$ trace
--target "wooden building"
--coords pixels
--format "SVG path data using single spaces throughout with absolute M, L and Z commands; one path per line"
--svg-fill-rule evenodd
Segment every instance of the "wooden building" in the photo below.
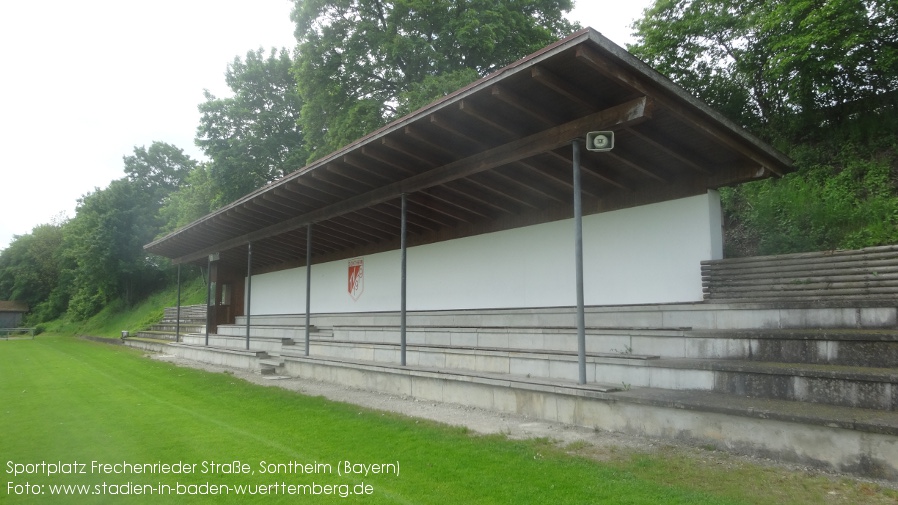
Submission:
M 19 327 L 24 316 L 29 310 L 28 306 L 24 303 L 13 301 L 0 301 L 0 328 L 14 328 Z

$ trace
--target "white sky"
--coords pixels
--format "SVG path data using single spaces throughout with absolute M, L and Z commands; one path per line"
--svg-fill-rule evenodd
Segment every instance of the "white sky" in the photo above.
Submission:
M 228 62 L 254 48 L 293 47 L 295 40 L 289 14 L 293 4 L 290 0 L 156 0 L 145 2 L 114 0 L 11 0 L 0 2 L 0 44 L 5 54 L 0 79 L 0 250 L 6 247 L 15 235 L 28 234 L 35 226 L 50 222 L 61 213 L 73 218 L 78 198 L 124 176 L 122 157 L 133 153 L 133 146 L 148 146 L 156 140 L 174 144 L 196 159 L 203 157 L 192 141 L 200 118 L 196 107 L 203 101 L 203 88 L 220 97 L 229 93 L 223 77 Z M 653 0 L 579 0 L 568 18 L 594 28 L 621 46 L 632 41 L 630 25 Z

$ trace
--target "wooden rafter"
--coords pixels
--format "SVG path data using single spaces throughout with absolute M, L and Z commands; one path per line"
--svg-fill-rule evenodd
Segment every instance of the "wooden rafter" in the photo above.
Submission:
M 359 195 L 347 198 L 316 210 L 243 235 L 176 259 L 179 262 L 189 262 L 215 251 L 225 249 L 233 245 L 302 227 L 311 222 L 318 222 L 396 198 L 403 193 L 410 194 L 516 161 L 520 161 L 541 153 L 553 150 L 583 135 L 585 131 L 600 129 L 621 128 L 646 120 L 650 116 L 651 101 L 644 96 L 610 108 L 508 143 L 427 171 L 395 183 L 384 186 Z

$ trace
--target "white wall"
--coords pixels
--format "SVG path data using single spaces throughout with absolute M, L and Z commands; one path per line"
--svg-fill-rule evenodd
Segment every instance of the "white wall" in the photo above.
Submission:
M 700 261 L 722 258 L 722 221 L 719 195 L 713 191 L 703 195 L 584 217 L 584 284 L 586 305 L 601 305 L 698 301 L 702 299 Z M 408 310 L 568 306 L 576 304 L 572 219 L 415 247 L 408 250 Z M 356 301 L 348 293 L 348 260 L 312 265 L 312 312 L 342 312 L 398 310 L 400 293 L 400 255 L 398 250 L 364 256 L 364 291 Z M 305 313 L 305 267 L 253 276 L 252 314 Z

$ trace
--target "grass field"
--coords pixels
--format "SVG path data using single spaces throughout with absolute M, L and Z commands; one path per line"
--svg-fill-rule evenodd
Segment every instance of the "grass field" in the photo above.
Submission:
M 598 462 L 587 457 L 590 447 L 557 448 L 550 440 L 510 441 L 498 436 L 473 436 L 464 429 L 433 424 L 246 383 L 230 376 L 187 369 L 147 359 L 131 349 L 67 338 L 41 336 L 34 340 L 0 341 L 0 463 L 4 477 L 0 491 L 0 503 L 324 503 L 349 501 L 357 503 L 618 504 L 852 503 L 898 503 L 898 494 L 869 484 L 786 473 L 772 469 L 742 467 L 723 471 L 677 455 L 622 455 L 612 461 Z

